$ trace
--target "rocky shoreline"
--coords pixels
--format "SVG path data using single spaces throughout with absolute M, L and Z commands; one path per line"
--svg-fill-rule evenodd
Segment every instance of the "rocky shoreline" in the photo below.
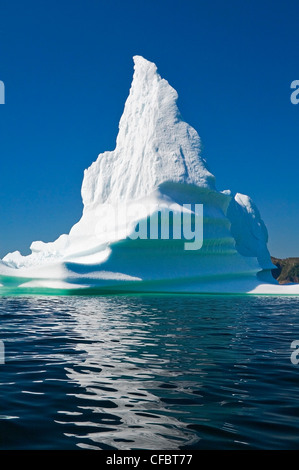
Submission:
M 272 263 L 277 267 L 272 270 L 272 274 L 275 279 L 277 279 L 280 284 L 299 283 L 299 257 L 294 257 L 283 259 L 276 258 L 271 256 Z

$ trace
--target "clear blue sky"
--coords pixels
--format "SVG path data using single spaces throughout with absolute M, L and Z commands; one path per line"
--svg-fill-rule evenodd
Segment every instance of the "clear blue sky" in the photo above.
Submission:
M 83 173 L 100 152 L 114 149 L 119 121 L 131 82 L 133 70 L 132 55 L 139 54 L 157 63 L 160 74 L 179 92 L 179 106 L 184 119 L 196 128 L 202 138 L 205 156 L 211 170 L 215 174 L 218 188 L 249 194 L 258 206 L 269 231 L 269 247 L 272 254 L 278 256 L 299 256 L 299 105 L 295 106 L 290 103 L 290 83 L 299 78 L 299 0 L 274 1 L 256 0 L 204 0 L 62 0 L 40 1 L 0 0 L 0 80 L 4 81 L 6 89 L 6 104 L 0 106 L 0 256 L 17 249 L 26 254 L 33 240 L 52 241 L 62 233 L 66 233 L 79 218 L 82 210 L 80 191 Z

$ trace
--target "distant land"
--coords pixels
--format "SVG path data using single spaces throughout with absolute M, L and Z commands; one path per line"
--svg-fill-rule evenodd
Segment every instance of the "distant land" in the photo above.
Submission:
M 278 280 L 279 284 L 295 283 L 299 283 L 299 257 L 294 257 L 283 259 L 276 258 L 271 256 L 272 263 L 278 268 L 273 269 L 272 272 L 273 277 Z

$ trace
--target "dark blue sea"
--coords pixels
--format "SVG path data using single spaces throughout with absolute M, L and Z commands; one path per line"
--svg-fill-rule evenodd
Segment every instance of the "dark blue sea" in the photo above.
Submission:
M 5 348 L 5 363 L 0 366 L 0 449 L 109 449 L 114 450 L 148 449 L 155 450 L 198 449 L 299 449 L 299 366 L 291 362 L 291 343 L 299 338 L 299 299 L 295 297 L 279 297 L 263 296 L 144 295 L 138 296 L 85 297 L 81 296 L 46 296 L 0 297 L 0 336 Z

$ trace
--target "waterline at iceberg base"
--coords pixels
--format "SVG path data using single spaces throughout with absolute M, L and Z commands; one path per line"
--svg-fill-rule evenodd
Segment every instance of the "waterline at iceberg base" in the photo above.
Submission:
M 120 122 L 115 150 L 102 153 L 94 163 L 85 171 L 82 185 L 83 213 L 78 223 L 52 243 L 34 242 L 31 246 L 31 254 L 23 257 L 19 252 L 9 253 L 0 262 L 0 294 L 27 293 L 73 293 L 77 294 L 146 292 L 169 293 L 208 293 L 299 294 L 299 285 L 279 285 L 270 273 L 273 266 L 267 247 L 268 233 L 257 208 L 250 198 L 242 194 L 233 195 L 229 190 L 221 191 L 216 189 L 215 178 L 209 170 L 201 151 L 201 141 L 196 131 L 181 118 L 177 105 L 177 94 L 167 81 L 160 77 L 154 64 L 139 56 L 134 56 L 135 69 L 131 87 Z M 165 210 L 166 205 L 173 205 L 180 212 L 187 203 L 192 208 L 197 204 L 203 204 L 203 246 L 197 250 L 185 250 L 184 239 L 132 239 L 131 235 L 143 219 L 149 221 Z M 139 216 L 131 211 L 131 216 L 122 220 L 116 233 L 112 228 L 111 207 L 122 205 L 128 208 L 137 203 L 151 209 Z

